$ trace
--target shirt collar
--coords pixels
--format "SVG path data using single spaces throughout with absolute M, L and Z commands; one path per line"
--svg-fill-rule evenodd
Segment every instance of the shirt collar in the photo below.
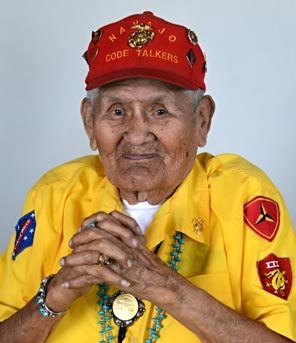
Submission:
M 181 232 L 188 236 L 192 239 L 201 243 L 208 245 L 210 244 L 209 215 L 209 193 L 206 172 L 197 157 L 190 173 L 176 190 L 174 194 L 164 203 L 156 214 L 150 226 L 146 231 L 147 245 L 150 248 L 157 245 L 160 241 L 164 240 L 166 235 L 172 237 L 176 231 Z M 159 226 L 163 225 L 164 229 Z
M 164 240 L 166 236 L 172 237 L 176 231 L 182 232 L 194 240 L 204 244 L 209 245 L 210 241 L 209 218 L 209 194 L 207 176 L 204 168 L 196 156 L 194 165 L 190 173 L 176 190 L 172 196 L 164 202 L 156 214 L 151 224 L 145 234 L 147 242 L 147 247 L 151 249 Z M 95 191 L 92 203 L 92 213 L 103 211 L 108 213 L 115 210 L 123 212 L 123 207 L 120 199 L 118 190 L 105 176 Z

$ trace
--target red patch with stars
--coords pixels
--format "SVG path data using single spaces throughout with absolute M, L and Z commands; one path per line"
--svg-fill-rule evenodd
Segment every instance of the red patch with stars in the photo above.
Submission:
M 250 201 L 244 205 L 244 219 L 248 226 L 258 234 L 267 240 L 272 241 L 276 235 L 279 227 L 280 221 L 280 213 L 278 204 L 274 200 L 261 196 L 259 196 L 254 198 Z
M 289 258 L 280 258 L 273 254 L 270 254 L 265 258 L 257 263 L 258 272 L 260 277 L 260 280 L 264 290 L 281 298 L 287 300 L 291 290 L 292 280 L 292 270 Z

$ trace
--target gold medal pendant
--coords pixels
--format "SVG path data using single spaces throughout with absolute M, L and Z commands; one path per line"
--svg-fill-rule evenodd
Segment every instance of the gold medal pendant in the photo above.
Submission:
M 132 325 L 138 318 L 142 316 L 145 310 L 145 306 L 142 300 L 139 299 L 130 294 L 123 291 L 118 291 L 110 300 L 110 304 L 111 312 L 113 316 L 115 324 L 121 327 L 126 327 Z

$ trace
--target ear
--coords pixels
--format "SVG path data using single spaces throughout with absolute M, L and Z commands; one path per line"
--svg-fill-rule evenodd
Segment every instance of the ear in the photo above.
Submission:
M 97 148 L 97 144 L 95 139 L 94 130 L 94 123 L 93 110 L 89 99 L 88 98 L 84 98 L 81 102 L 80 111 L 84 127 L 90 142 L 90 147 L 94 152 Z
M 208 95 L 205 95 L 201 100 L 199 105 L 196 110 L 196 118 L 198 129 L 198 147 L 202 147 L 206 145 L 207 137 L 209 130 L 210 130 L 212 118 L 215 110 L 215 103 L 212 97 Z

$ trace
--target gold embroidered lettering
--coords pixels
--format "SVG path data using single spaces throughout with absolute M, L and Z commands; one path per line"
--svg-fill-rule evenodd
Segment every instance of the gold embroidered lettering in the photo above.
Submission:
M 112 53 L 108 54 L 107 54 L 105 58 L 106 62 L 108 62 L 123 58 L 124 57 L 128 57 L 128 51 L 129 53 L 128 49 L 124 49 L 124 50 L 113 51 Z
M 167 60 L 167 53 L 166 52 L 162 52 L 161 57 L 162 59 Z
M 122 27 L 120 27 L 120 35 L 124 33 L 125 32 L 127 31 Z
M 171 42 L 175 42 L 176 40 L 176 36 L 174 35 L 170 35 L 169 38 L 170 43 Z
M 161 58 L 161 50 L 156 50 L 155 53 L 155 57 L 157 58 Z
M 163 34 L 166 29 L 167 28 L 161 28 L 163 29 L 159 29 L 158 32 L 161 34 Z
M 145 58 L 156 58 L 171 62 L 172 63 L 178 64 L 178 56 L 171 53 L 166 52 L 161 50 L 143 49 L 142 50 L 138 49 L 137 51 L 136 49 L 137 55 L 137 57 Z M 128 49 L 127 52 L 128 54 Z
M 110 42 L 115 42 L 113 41 L 117 39 L 117 38 L 113 33 L 110 37 L 109 35 L 109 39 L 112 41 Z

